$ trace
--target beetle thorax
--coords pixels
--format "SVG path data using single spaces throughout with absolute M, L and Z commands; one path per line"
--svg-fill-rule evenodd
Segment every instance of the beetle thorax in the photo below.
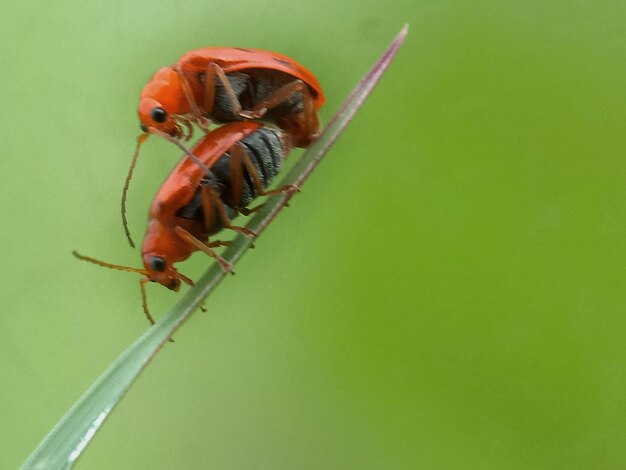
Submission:
M 142 91 L 138 109 L 138 113 L 141 123 L 145 128 L 152 127 L 159 129 L 165 132 L 171 133 L 175 127 L 175 117 L 190 113 L 190 106 L 185 97 L 183 89 L 178 74 L 170 67 L 164 67 L 160 69 L 146 85 Z

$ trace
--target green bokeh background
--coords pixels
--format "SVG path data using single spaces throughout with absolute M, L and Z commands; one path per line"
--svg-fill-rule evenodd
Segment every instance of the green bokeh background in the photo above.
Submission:
M 2 281 L 0 289 L 0 419 L 0 468 L 16 468 L 95 378 L 148 326 L 141 312 L 137 275 L 103 270 L 71 258 L 72 248 L 110 262 L 139 266 L 139 253 L 128 248 L 120 223 L 118 199 L 138 130 L 135 109 L 139 91 L 158 66 L 173 63 L 184 51 L 208 45 L 235 45 L 276 50 L 295 58 L 317 73 L 329 100 L 321 115 L 326 121 L 404 23 L 412 25 L 407 43 L 373 95 L 305 187 L 207 303 L 208 314 L 195 314 L 140 378 L 81 459 L 78 468 L 369 469 L 457 468 L 482 469 L 626 468 L 626 297 L 625 240 L 626 4 L 622 1 L 489 1 L 435 0 L 275 2 L 117 1 L 4 2 L 0 8 L 2 229 Z M 129 196 L 129 219 L 137 239 L 143 231 L 148 203 L 180 153 L 156 138 L 146 145 Z M 181 296 L 149 285 L 149 299 L 155 316 L 162 316 Z M 197 279 L 209 261 L 198 253 L 180 269 Z

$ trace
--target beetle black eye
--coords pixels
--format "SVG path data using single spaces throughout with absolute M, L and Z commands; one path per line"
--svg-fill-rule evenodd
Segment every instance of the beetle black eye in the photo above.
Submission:
M 167 118 L 167 112 L 161 107 L 156 107 L 151 110 L 151 117 L 155 122 L 160 123 L 165 122 Z
M 140 127 L 143 132 L 146 133 L 148 132 L 148 127 L 143 124 L 141 124 Z
M 150 263 L 150 267 L 155 271 L 161 272 L 166 270 L 167 265 L 166 261 L 162 258 L 156 256 L 151 258 Z

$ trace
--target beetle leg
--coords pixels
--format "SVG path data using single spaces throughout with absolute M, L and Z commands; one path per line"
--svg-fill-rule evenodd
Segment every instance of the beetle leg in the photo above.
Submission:
M 216 240 L 218 241 L 208 242 L 207 241 L 206 245 L 211 248 L 216 247 L 232 246 L 232 241 L 226 241 Z
M 244 216 L 248 216 L 259 211 L 265 204 L 266 203 L 262 203 L 250 209 L 246 207 L 238 209 L 240 213 L 244 215 Z
M 236 226 L 232 225 L 222 201 L 211 187 L 207 185 L 201 185 L 201 194 L 203 209 L 205 212 L 205 221 L 207 213 L 213 217 L 215 213 L 214 211 L 217 210 L 217 215 L 222 220 L 223 227 L 243 234 L 253 238 L 257 236 L 257 233 L 244 227 Z
M 308 90 L 308 86 L 301 80 L 295 80 L 283 86 L 267 97 L 255 105 L 252 109 L 240 112 L 239 114 L 243 117 L 249 119 L 261 119 L 269 109 L 273 108 L 287 99 L 296 92 L 304 92 L 304 90 Z
M 202 208 L 204 220 L 205 227 L 208 233 L 211 233 L 215 231 L 215 206 L 212 199 L 211 194 L 204 189 L 205 185 L 201 185 L 201 196 Z
M 267 196 L 279 194 L 287 192 L 295 192 L 300 191 L 299 187 L 295 185 L 288 185 L 268 191 L 267 192 L 264 188 L 257 170 L 248 153 L 240 144 L 235 144 L 231 149 L 231 156 L 236 153 L 239 153 L 239 157 L 245 166 L 252 180 L 257 193 L 262 196 Z
M 145 284 L 151 280 L 147 277 L 145 277 L 140 280 L 140 285 L 142 300 L 142 305 L 145 315 L 152 326 L 156 323 L 152 316 L 149 312 L 147 302 L 147 297 L 145 288 Z M 174 342 L 174 339 L 170 337 L 168 341 L 170 342 Z
M 205 80 L 204 109 L 207 115 L 209 115 L 212 113 L 215 101 L 215 77 L 216 73 L 212 63 L 210 63 L 207 68 L 205 76 Z
M 187 119 L 179 118 L 180 121 L 184 124 L 186 128 L 186 132 L 185 132 L 181 130 L 181 132 L 183 135 L 183 139 L 187 141 L 189 141 L 193 135 L 193 128 L 190 121 Z M 208 130 L 208 128 L 206 129 L 202 129 L 204 130 Z
M 194 287 L 194 283 L 191 279 L 184 275 L 179 272 L 177 272 L 177 277 L 191 287 Z M 207 310 L 204 304 L 205 303 L 203 303 L 199 305 L 199 307 L 202 312 L 206 312 Z
M 151 325 L 153 325 L 156 323 L 149 311 L 147 303 L 147 297 L 145 288 L 145 284 L 151 280 L 147 276 L 139 280 L 141 292 L 143 310 L 147 318 Z
M 247 216 L 251 215 L 257 212 L 261 209 L 262 209 L 265 204 L 266 203 L 262 203 L 252 208 L 242 207 L 244 208 L 239 208 L 238 210 L 242 215 Z M 289 207 L 289 203 L 284 203 L 284 207 Z
M 174 64 L 172 68 L 179 78 L 184 95 L 189 104 L 192 109 L 192 113 L 196 116 L 201 116 L 202 114 L 199 108 L 192 91 L 188 80 L 179 64 Z
M 199 106 L 191 90 L 191 86 L 188 79 L 180 65 L 176 64 L 171 67 L 178 75 L 185 98 L 191 107 L 191 113 L 193 116 L 196 123 L 204 132 L 208 132 L 211 121 L 204 117 L 203 113 Z M 189 140 L 193 132 L 191 129 L 191 125 L 187 119 L 186 125 L 189 130 L 190 128 L 189 137 L 185 140 Z
M 304 114 L 306 134 L 312 139 L 318 138 L 319 133 L 319 124 L 316 112 L 315 112 L 313 100 L 311 96 L 309 88 L 305 87 L 303 91 L 303 98 Z
M 303 104 L 303 112 L 288 116 L 287 119 L 278 119 L 277 124 L 289 133 L 296 138 L 297 146 L 307 147 L 319 134 L 319 124 L 313 101 L 309 87 L 301 80 L 296 80 L 288 83 L 266 98 L 257 104 L 250 110 L 244 111 L 238 114 L 247 119 L 260 119 L 271 109 L 277 106 L 286 100 L 292 95 L 299 92 L 302 94 Z
M 179 226 L 175 226 L 175 233 L 183 240 L 199 250 L 202 251 L 217 261 L 224 272 L 230 272 L 234 274 L 232 270 L 232 265 L 219 255 L 212 249 L 204 243 L 192 235 L 191 233 Z
M 229 151 L 230 157 L 230 179 L 232 191 L 232 196 L 236 208 L 241 200 L 243 192 L 243 177 L 242 156 L 240 151 L 240 145 L 234 144 Z
M 205 77 L 205 97 L 204 108 L 207 115 L 212 113 L 215 103 L 215 92 L 216 78 L 220 81 L 227 95 L 230 102 L 233 114 L 240 115 L 242 108 L 240 103 L 223 69 L 215 63 L 211 62 L 208 65 Z

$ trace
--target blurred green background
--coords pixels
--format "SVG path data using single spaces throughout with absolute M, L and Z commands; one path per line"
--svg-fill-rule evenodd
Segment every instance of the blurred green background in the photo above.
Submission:
M 207 303 L 208 314 L 196 313 L 139 379 L 80 460 L 78 468 L 367 469 L 459 468 L 468 469 L 626 468 L 626 295 L 625 240 L 626 4 L 622 1 L 488 1 L 436 0 L 275 2 L 99 1 L 4 2 L 0 8 L 2 127 L 2 284 L 0 288 L 1 468 L 16 468 L 111 361 L 148 327 L 141 309 L 137 275 L 104 270 L 71 258 L 71 249 L 111 262 L 139 266 L 139 253 L 128 248 L 120 223 L 119 195 L 139 129 L 135 110 L 140 89 L 159 66 L 170 64 L 186 51 L 211 44 L 274 49 L 295 58 L 317 74 L 329 98 L 321 116 L 326 121 L 406 21 L 411 27 L 407 43 L 368 102 L 303 189 Z M 170 144 L 153 139 L 145 147 L 129 195 L 129 219 L 135 238 L 141 238 L 149 202 L 180 154 Z M 181 297 L 152 284 L 148 293 L 154 316 L 162 316 Z M 197 279 L 209 260 L 197 253 L 180 270 Z

